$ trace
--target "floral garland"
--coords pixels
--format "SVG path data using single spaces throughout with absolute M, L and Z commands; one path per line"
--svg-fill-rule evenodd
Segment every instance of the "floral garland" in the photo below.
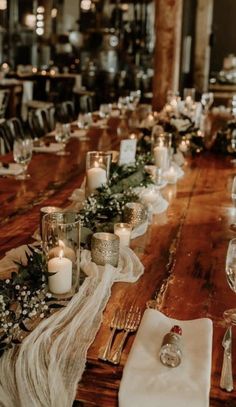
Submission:
M 235 120 L 231 120 L 227 122 L 227 123 L 224 127 L 217 132 L 215 139 L 212 146 L 212 150 L 216 153 L 225 154 L 234 154 L 235 156 L 236 150 L 236 122 Z
M 151 163 L 151 154 L 147 153 L 139 156 L 134 164 L 126 166 L 126 165 L 121 166 L 113 163 L 111 166 L 111 173 L 108 185 L 98 189 L 98 194 L 92 194 L 86 199 L 80 214 L 83 226 L 90 230 L 91 234 L 97 231 L 112 231 L 114 223 L 121 221 L 123 211 L 126 203 L 138 201 L 139 199 L 138 195 L 134 192 L 134 188 L 138 186 L 144 186 L 153 183 L 152 178 L 145 172 L 144 165 Z
M 19 268 L 18 273 L 12 273 L 11 278 L 4 280 L 0 280 L 0 333 L 0 357 L 5 350 L 10 348 L 14 345 L 20 344 L 23 339 L 32 329 L 37 320 L 49 316 L 52 310 L 64 306 L 56 300 L 48 290 L 46 282 L 47 274 L 45 269 L 45 265 L 42 252 L 28 245 L 29 255 L 26 251 L 27 262 L 27 266 L 20 263 L 15 262 Z
M 44 258 L 41 250 L 28 246 L 29 254 L 26 252 L 27 262 L 26 266 L 20 263 L 16 263 L 19 268 L 18 273 L 12 273 L 12 277 L 5 280 L 0 280 L 0 320 L 1 324 L 0 333 L 0 356 L 5 350 L 21 343 L 25 335 L 31 332 L 38 320 L 49 316 L 52 311 L 65 305 L 66 304 L 54 298 L 47 288 L 47 275 Z M 101 230 L 106 231 L 112 231 L 114 222 L 121 220 L 123 209 L 127 202 L 133 202 L 139 199 L 138 195 L 134 193 L 133 188 L 151 183 L 153 182 L 144 169 L 145 164 L 151 163 L 151 158 L 150 154 L 145 154 L 139 156 L 134 164 L 127 166 L 120 166 L 112 163 L 110 180 L 108 186 L 98 189 L 98 194 L 94 194 L 87 198 L 84 203 L 83 208 L 80 212 L 81 219 L 84 227 L 87 231 L 87 237 L 91 236 L 93 232 Z

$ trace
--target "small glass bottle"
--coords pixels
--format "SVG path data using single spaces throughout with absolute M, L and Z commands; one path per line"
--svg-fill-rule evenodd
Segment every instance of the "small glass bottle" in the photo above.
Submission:
M 174 325 L 171 329 L 164 337 L 163 339 L 161 348 L 160 353 L 160 359 L 163 364 L 170 367 L 176 367 L 181 363 L 182 353 L 181 339 L 182 333 L 182 329 L 178 325 Z

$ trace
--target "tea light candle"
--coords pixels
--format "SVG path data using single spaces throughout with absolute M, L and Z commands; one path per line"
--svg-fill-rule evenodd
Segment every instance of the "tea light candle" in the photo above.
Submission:
M 190 107 L 192 105 L 193 101 L 192 97 L 191 96 L 187 96 L 185 100 L 185 103 L 187 107 Z
M 154 147 L 154 155 L 155 165 L 163 170 L 165 170 L 167 166 L 168 160 L 168 148 L 161 143 L 158 146 Z
M 130 245 L 130 241 L 132 228 L 131 225 L 130 225 L 126 223 L 118 223 L 114 225 L 114 231 L 115 235 L 119 237 L 120 241 L 120 245 L 121 247 L 128 246 Z
M 177 174 L 173 166 L 171 166 L 169 170 L 165 175 L 165 177 L 166 181 L 170 184 L 175 184 L 177 180 Z
M 96 189 L 100 187 L 107 182 L 107 177 L 106 170 L 98 165 L 100 164 L 95 162 L 95 166 L 87 170 L 87 184 L 88 192 L 89 194 L 93 193 Z
M 154 124 L 154 118 L 153 114 L 149 113 L 147 117 L 147 122 L 148 126 L 152 127 Z
M 49 276 L 49 289 L 52 293 L 57 294 L 64 294 L 68 292 L 72 289 L 72 261 L 69 259 L 61 256 L 59 257 L 55 257 L 49 260 L 48 263 L 48 273 L 56 273 L 51 276 Z
M 179 146 L 179 150 L 182 152 L 187 152 L 188 150 L 188 146 L 186 141 L 184 140 L 182 140 Z

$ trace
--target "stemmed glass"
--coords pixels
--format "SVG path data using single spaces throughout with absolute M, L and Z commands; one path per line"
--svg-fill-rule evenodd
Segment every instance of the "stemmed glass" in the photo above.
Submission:
M 27 138 L 21 139 L 22 138 L 18 138 L 14 140 L 13 149 L 13 153 L 14 161 L 22 166 L 23 172 L 15 177 L 18 179 L 25 180 L 29 178 L 31 176 L 27 173 L 27 169 L 30 161 L 31 161 L 33 148 L 33 142 L 31 138 Z
M 226 259 L 226 264 L 225 268 L 227 281 L 231 289 L 236 293 L 236 238 L 230 240 L 228 247 Z M 226 321 L 232 323 L 232 324 L 236 324 L 236 308 L 234 309 L 229 309 L 225 311 L 224 312 L 224 317 Z
M 202 107 L 203 105 L 204 112 L 208 112 L 210 107 L 212 106 L 214 99 L 214 94 L 211 92 L 206 92 L 202 94 L 201 101 Z
M 236 175 L 233 180 L 231 192 L 231 196 L 234 207 L 236 207 Z
M 66 144 L 68 141 L 70 137 L 70 124 L 68 123 L 58 123 L 60 122 L 56 123 L 55 132 L 55 139 L 58 143 L 62 143 L 63 147 L 63 148 L 61 151 L 57 152 L 57 155 L 63 156 L 71 154 L 69 152 L 65 151 Z

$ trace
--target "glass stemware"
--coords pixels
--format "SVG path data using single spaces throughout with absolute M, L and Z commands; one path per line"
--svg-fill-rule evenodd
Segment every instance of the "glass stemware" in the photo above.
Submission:
M 201 99 L 201 103 L 203 107 L 203 109 L 205 113 L 208 112 L 214 101 L 214 94 L 211 92 L 205 92 L 204 94 L 203 92 Z
M 21 139 L 19 138 L 14 141 L 13 148 L 13 153 L 14 161 L 19 164 L 21 165 L 23 170 L 21 174 L 17 175 L 16 178 L 19 179 L 24 180 L 30 178 L 30 176 L 27 172 L 27 170 L 30 160 L 31 162 L 33 147 L 33 142 L 31 138 L 29 138 Z
M 60 151 L 56 154 L 62 156 L 69 155 L 69 152 L 65 151 L 66 144 L 68 141 L 70 137 L 70 124 L 68 123 L 56 123 L 55 132 L 55 139 L 58 143 L 62 143 L 63 147 L 64 148 Z
M 226 263 L 225 268 L 227 281 L 229 285 L 229 286 L 236 294 L 236 238 L 235 238 L 231 240 L 230 241 L 228 247 L 226 259 Z M 234 324 L 236 324 L 236 308 L 234 309 L 229 309 L 225 311 L 224 312 L 224 319 L 228 322 Z
M 236 207 L 236 175 L 233 180 L 231 192 L 231 196 L 234 207 Z

